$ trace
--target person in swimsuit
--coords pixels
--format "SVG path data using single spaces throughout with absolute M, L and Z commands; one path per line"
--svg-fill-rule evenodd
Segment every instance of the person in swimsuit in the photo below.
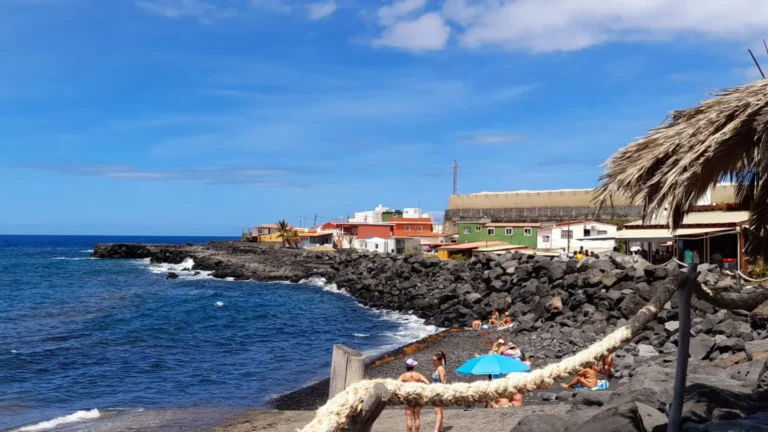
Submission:
M 606 380 L 609 380 L 614 366 L 614 355 L 611 353 L 602 359 L 602 371 L 604 376 Z
M 419 363 L 410 358 L 406 360 L 406 371 L 397 379 L 402 382 L 420 382 L 426 384 L 431 384 L 424 376 L 417 372 L 415 372 L 415 368 Z M 421 406 L 413 406 L 405 405 L 407 432 L 419 432 L 421 423 L 420 425 Z
M 474 320 L 472 324 L 472 330 L 476 331 L 480 331 L 482 326 L 482 321 L 478 320 Z
M 502 320 L 503 325 L 508 325 L 512 324 L 512 321 L 511 316 L 509 311 L 507 311 L 506 313 L 505 311 L 503 322 Z
M 592 366 L 581 370 L 571 383 L 560 385 L 564 388 L 593 388 L 597 387 L 598 383 L 597 371 L 599 370 L 598 364 L 594 363 Z
M 432 376 L 432 380 L 433 384 L 440 384 L 438 383 L 446 384 L 447 380 L 445 367 L 446 365 L 446 355 L 442 351 L 434 354 L 432 361 L 436 369 Z M 434 432 L 443 432 L 443 412 L 442 408 L 437 406 L 433 409 L 435 410 L 436 423 Z

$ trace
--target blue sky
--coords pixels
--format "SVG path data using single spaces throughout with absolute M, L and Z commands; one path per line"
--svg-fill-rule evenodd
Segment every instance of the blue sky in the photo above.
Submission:
M 752 47 L 766 68 L 768 61 L 761 39 L 768 34 L 768 4 L 763 0 L 653 0 L 648 2 L 539 0 L 345 0 L 304 2 L 295 0 L 0 0 L 0 182 L 5 193 L 0 210 L 0 234 L 126 234 L 239 235 L 241 228 L 285 218 L 298 225 L 298 217 L 319 215 L 319 222 L 380 204 L 442 212 L 451 191 L 451 163 L 457 158 L 460 165 L 459 192 L 594 187 L 603 161 L 613 152 L 662 122 L 670 110 L 691 106 L 719 88 L 747 83 L 759 77 L 746 50 Z

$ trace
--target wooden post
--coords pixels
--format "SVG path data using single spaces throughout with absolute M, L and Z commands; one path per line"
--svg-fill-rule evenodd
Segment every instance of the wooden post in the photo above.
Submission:
M 351 418 L 347 427 L 350 432 L 370 432 L 374 423 L 386 406 L 390 397 L 390 393 L 387 387 L 381 383 L 376 383 L 365 398 L 361 412 Z
M 359 352 L 340 344 L 336 344 L 333 348 L 329 393 L 329 400 L 342 391 L 351 384 L 360 381 L 364 380 L 364 356 Z
M 691 308 L 691 298 L 694 285 L 697 279 L 698 274 L 697 270 L 698 264 L 693 263 L 688 266 L 686 277 L 681 286 L 677 286 L 679 319 L 678 344 L 677 359 L 675 381 L 672 405 L 669 413 L 668 432 L 675 432 L 679 431 L 685 392 L 688 364 L 691 324 L 690 314 Z

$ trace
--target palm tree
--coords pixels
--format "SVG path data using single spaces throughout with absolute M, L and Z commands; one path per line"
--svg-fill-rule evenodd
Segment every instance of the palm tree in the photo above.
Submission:
M 606 163 L 607 167 L 600 179 L 601 185 L 596 189 L 595 202 L 599 205 L 609 205 L 614 196 L 632 197 L 644 206 L 644 219 L 668 212 L 668 223 L 671 230 L 679 228 L 685 215 L 708 190 L 719 182 L 728 179 L 736 183 L 736 201 L 750 213 L 746 251 L 749 256 L 768 258 L 768 80 L 764 79 L 744 86 L 724 90 L 693 108 L 671 112 L 669 122 L 651 131 L 649 135 L 619 150 Z
M 285 246 L 289 236 L 290 231 L 293 229 L 289 223 L 285 220 L 280 220 L 276 223 L 277 229 L 278 237 L 282 239 L 283 243 L 283 246 Z
M 286 241 L 287 239 L 289 247 L 294 247 L 294 248 L 298 247 L 298 243 L 300 242 L 301 238 L 297 230 L 292 228 L 288 231 Z

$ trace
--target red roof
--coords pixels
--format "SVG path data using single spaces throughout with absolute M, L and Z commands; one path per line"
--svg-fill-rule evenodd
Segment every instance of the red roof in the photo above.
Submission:
M 338 225 L 336 226 L 392 226 L 395 224 L 387 223 L 376 223 L 354 222 L 340 222 L 336 224 Z
M 428 218 L 403 218 L 393 217 L 388 220 L 389 223 L 412 223 L 416 224 L 421 223 L 432 223 L 432 219 Z

